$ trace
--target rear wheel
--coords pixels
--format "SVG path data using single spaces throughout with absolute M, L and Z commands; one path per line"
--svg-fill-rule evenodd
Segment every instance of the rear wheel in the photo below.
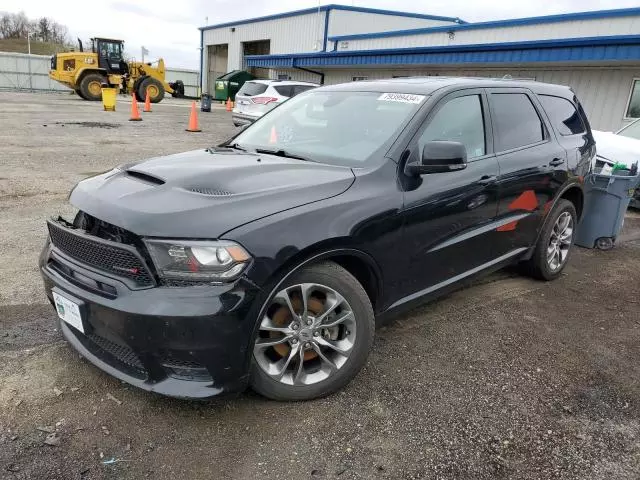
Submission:
M 373 310 L 369 298 L 360 283 L 347 271 L 334 263 L 324 263 L 305 268 L 292 276 L 268 302 L 261 319 L 254 345 L 251 373 L 251 387 L 259 393 L 274 400 L 307 400 L 324 396 L 339 390 L 351 381 L 364 365 L 372 345 L 375 329 Z
M 526 269 L 531 276 L 543 280 L 552 280 L 560 276 L 569 259 L 574 240 L 577 217 L 575 206 L 569 201 L 565 199 L 560 199 L 550 214 L 538 240 L 532 257 L 525 265 Z
M 102 98 L 102 91 L 101 93 L 102 84 L 106 82 L 106 78 L 100 74 L 94 73 L 90 73 L 85 76 L 81 80 L 79 88 L 82 98 L 92 101 L 100 101 Z
M 152 77 L 146 77 L 141 83 L 139 87 L 139 96 L 142 102 L 146 100 L 146 94 L 149 93 L 151 103 L 157 103 L 161 101 L 164 97 L 165 92 L 163 84 L 158 80 Z

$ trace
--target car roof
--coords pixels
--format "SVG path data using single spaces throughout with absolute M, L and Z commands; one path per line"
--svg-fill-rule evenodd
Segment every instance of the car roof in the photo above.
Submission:
M 300 81 L 292 80 L 285 80 L 263 79 L 255 79 L 247 81 L 249 82 L 266 84 L 267 85 L 277 84 L 278 85 L 302 85 L 319 86 L 315 83 Z
M 537 82 L 533 80 L 515 80 L 507 78 L 500 79 L 467 77 L 449 77 L 434 76 L 430 77 L 412 77 L 378 80 L 366 80 L 322 87 L 321 90 L 351 91 L 363 91 L 430 95 L 436 91 L 445 88 L 453 89 L 458 88 L 526 88 L 538 93 L 562 96 L 563 97 L 572 98 L 574 94 L 570 87 L 566 86 Z

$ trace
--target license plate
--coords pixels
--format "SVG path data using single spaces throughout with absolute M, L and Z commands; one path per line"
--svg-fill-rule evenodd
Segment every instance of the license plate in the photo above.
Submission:
M 52 291 L 57 312 L 60 319 L 78 330 L 84 334 L 84 330 L 79 305 L 63 296 L 55 292 Z

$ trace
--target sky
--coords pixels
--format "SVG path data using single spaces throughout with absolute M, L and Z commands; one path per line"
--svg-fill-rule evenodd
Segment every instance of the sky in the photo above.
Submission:
M 15 12 L 24 11 L 29 18 L 47 16 L 68 27 L 71 39 L 78 37 L 84 40 L 94 36 L 121 39 L 125 40 L 125 50 L 129 56 L 139 58 L 141 47 L 146 47 L 150 52 L 145 61 L 163 57 L 167 65 L 173 68 L 199 68 L 199 30 L 200 26 L 273 14 L 318 6 L 318 0 L 183 0 L 179 1 L 137 0 L 105 0 L 92 4 L 67 0 L 0 0 L 0 11 Z M 322 0 L 321 4 L 333 3 L 455 17 L 471 22 L 615 8 L 640 7 L 640 0 L 401 0 Z

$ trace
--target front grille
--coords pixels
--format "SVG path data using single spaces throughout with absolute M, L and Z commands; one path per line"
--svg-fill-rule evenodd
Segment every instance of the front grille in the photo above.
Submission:
M 95 334 L 88 334 L 86 337 L 100 348 L 114 357 L 120 362 L 126 365 L 142 372 L 144 372 L 144 367 L 143 365 L 135 353 L 127 347 L 114 343 L 109 340 Z
M 48 227 L 51 240 L 54 246 L 67 255 L 85 264 L 113 274 L 133 280 L 139 286 L 154 286 L 154 280 L 141 258 L 135 252 L 134 247 L 116 245 L 111 242 L 92 238 L 81 230 L 66 228 L 56 222 L 48 221 Z
M 70 327 L 70 331 L 82 345 L 94 355 L 114 368 L 136 378 L 143 380 L 147 379 L 148 375 L 146 370 L 137 355 L 129 348 L 115 343 L 105 338 L 95 334 L 91 334 L 85 335 Z
M 197 362 L 190 360 L 184 360 L 176 358 L 171 355 L 164 355 L 159 359 L 162 365 L 171 377 L 184 380 L 203 381 L 210 381 L 212 378 L 208 370 L 204 366 Z

